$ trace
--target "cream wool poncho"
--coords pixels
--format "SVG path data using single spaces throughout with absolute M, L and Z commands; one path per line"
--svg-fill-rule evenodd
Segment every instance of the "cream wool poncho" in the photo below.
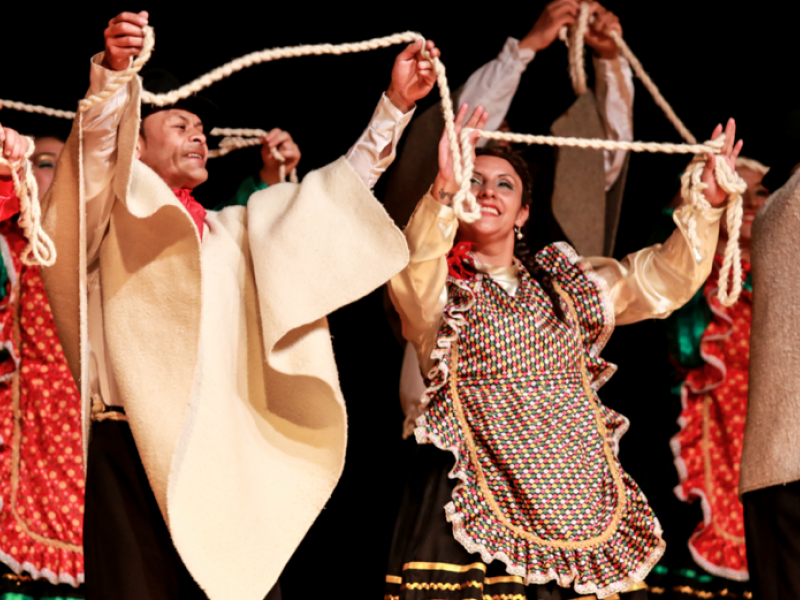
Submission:
M 341 474 L 346 446 L 346 416 L 325 315 L 375 289 L 407 265 L 406 240 L 344 158 L 308 175 L 301 184 L 280 184 L 254 194 L 247 205 L 207 213 L 203 243 L 189 215 L 160 177 L 133 157 L 140 121 L 140 81 L 133 79 L 119 129 L 117 169 L 113 185 L 116 197 L 99 255 L 103 315 L 108 354 L 141 459 L 176 546 L 190 572 L 212 600 L 262 600 L 329 497 Z M 61 158 L 53 187 L 45 201 L 44 226 L 58 248 L 58 262 L 44 273 L 63 349 L 84 397 L 84 444 L 88 441 L 90 400 L 87 388 L 86 232 L 79 116 Z

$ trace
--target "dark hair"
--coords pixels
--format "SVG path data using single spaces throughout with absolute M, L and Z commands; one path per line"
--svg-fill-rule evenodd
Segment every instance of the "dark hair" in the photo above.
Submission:
M 563 322 L 567 321 L 561 303 L 561 299 L 554 286 L 551 274 L 538 263 L 527 242 L 527 223 L 523 228 L 523 240 L 517 240 L 514 253 L 519 260 L 529 273 L 534 278 L 549 297 L 555 314 Z M 507 161 L 519 177 L 522 183 L 522 206 L 531 206 L 533 195 L 533 178 L 527 162 L 518 153 L 499 146 L 491 146 L 477 149 L 476 156 L 494 156 Z

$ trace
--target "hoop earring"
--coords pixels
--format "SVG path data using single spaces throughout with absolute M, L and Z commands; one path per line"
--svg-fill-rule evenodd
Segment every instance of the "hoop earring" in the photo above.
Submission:
M 516 239 L 521 240 L 524 238 L 524 235 L 520 228 L 515 226 L 514 228 Z

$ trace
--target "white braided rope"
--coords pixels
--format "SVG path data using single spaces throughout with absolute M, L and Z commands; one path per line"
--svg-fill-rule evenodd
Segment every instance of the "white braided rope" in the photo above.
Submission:
M 220 136 L 224 136 L 219 145 L 219 150 L 209 150 L 208 158 L 214 158 L 224 156 L 233 150 L 241 148 L 258 146 L 262 144 L 262 138 L 268 134 L 265 130 L 255 129 L 213 128 L 210 133 L 211 135 Z M 279 178 L 281 182 L 286 182 L 286 176 L 285 157 L 275 148 L 271 148 L 271 155 L 280 163 L 279 172 Z M 296 169 L 293 169 L 289 175 L 289 180 L 293 183 L 299 183 Z
M 0 165 L 10 167 L 13 185 L 20 205 L 20 214 L 18 223 L 27 239 L 27 244 L 20 257 L 21 261 L 28 266 L 52 266 L 56 260 L 56 252 L 55 247 L 51 239 L 41 227 L 41 207 L 38 196 L 38 185 L 32 171 L 30 159 L 34 151 L 34 140 L 26 135 L 27 148 L 24 158 L 14 163 L 9 162 L 1 153 L 3 145 L 0 143 Z
M 74 119 L 76 115 L 76 112 L 50 108 L 44 106 L 28 104 L 9 100 L 0 99 L 0 107 L 6 108 L 19 111 L 32 113 L 66 119 Z
M 641 63 L 631 50 L 627 44 L 616 31 L 612 31 L 609 35 L 614 40 L 623 56 L 628 60 L 637 76 L 651 95 L 656 104 L 661 108 L 665 115 L 686 142 L 690 144 L 696 144 L 697 140 L 677 115 L 671 106 L 663 96 L 658 88 L 649 75 L 644 69 Z
M 262 63 L 279 59 L 312 55 L 322 55 L 329 54 L 340 55 L 350 53 L 355 53 L 389 47 L 396 44 L 413 42 L 422 37 L 419 33 L 411 32 L 406 32 L 355 43 L 305 45 L 268 49 L 251 53 L 231 61 L 217 68 L 187 84 L 175 90 L 161 94 L 154 94 L 146 91 L 142 95 L 143 102 L 160 106 L 169 106 L 198 92 L 242 69 Z
M 718 281 L 718 298 L 724 306 L 730 306 L 737 301 L 742 289 L 742 272 L 739 239 L 743 213 L 741 196 L 747 188 L 746 182 L 734 171 L 729 166 L 726 160 L 718 159 L 715 162 L 715 177 L 721 188 L 727 192 L 728 198 L 726 214 L 728 230 L 728 239 L 725 250 L 723 262 Z M 695 250 L 696 260 L 701 260 L 699 249 L 701 244 L 696 231 L 695 209 L 711 208 L 703 195 L 703 190 L 708 186 L 700 180 L 706 164 L 706 158 L 698 154 L 687 167 L 681 179 L 681 192 L 684 202 L 676 211 L 677 218 L 685 225 L 687 236 Z M 726 136 L 722 135 L 706 144 L 722 146 Z
M 586 91 L 586 79 L 584 38 L 589 25 L 589 3 L 582 3 L 580 6 L 580 11 L 577 19 L 569 29 L 569 33 L 567 39 L 568 45 L 569 71 L 575 93 L 578 97 Z

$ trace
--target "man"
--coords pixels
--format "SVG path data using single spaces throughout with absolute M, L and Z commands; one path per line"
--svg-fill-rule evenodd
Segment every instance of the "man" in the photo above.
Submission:
M 86 534 L 87 590 L 90 598 L 263 598 L 328 498 L 341 472 L 346 436 L 345 416 L 325 315 L 378 287 L 407 263 L 407 249 L 402 236 L 369 191 L 394 157 L 394 148 L 418 100 L 430 92 L 436 77 L 419 41 L 407 47 L 396 59 L 391 82 L 367 129 L 343 159 L 308 175 L 301 185 L 277 185 L 253 195 L 247 205 L 206 212 L 193 200 L 191 191 L 207 179 L 204 109 L 192 99 L 139 117 L 140 82 L 136 78 L 77 119 L 45 208 L 45 226 L 60 251 L 58 261 L 46 274 L 55 315 L 73 373 L 96 410 L 88 452 Z M 121 13 L 106 28 L 106 52 L 93 58 L 90 94 L 100 92 L 113 71 L 124 69 L 141 50 L 148 14 Z M 288 136 L 272 141 L 288 160 L 296 148 Z M 439 51 L 428 41 L 428 50 L 436 57 Z

